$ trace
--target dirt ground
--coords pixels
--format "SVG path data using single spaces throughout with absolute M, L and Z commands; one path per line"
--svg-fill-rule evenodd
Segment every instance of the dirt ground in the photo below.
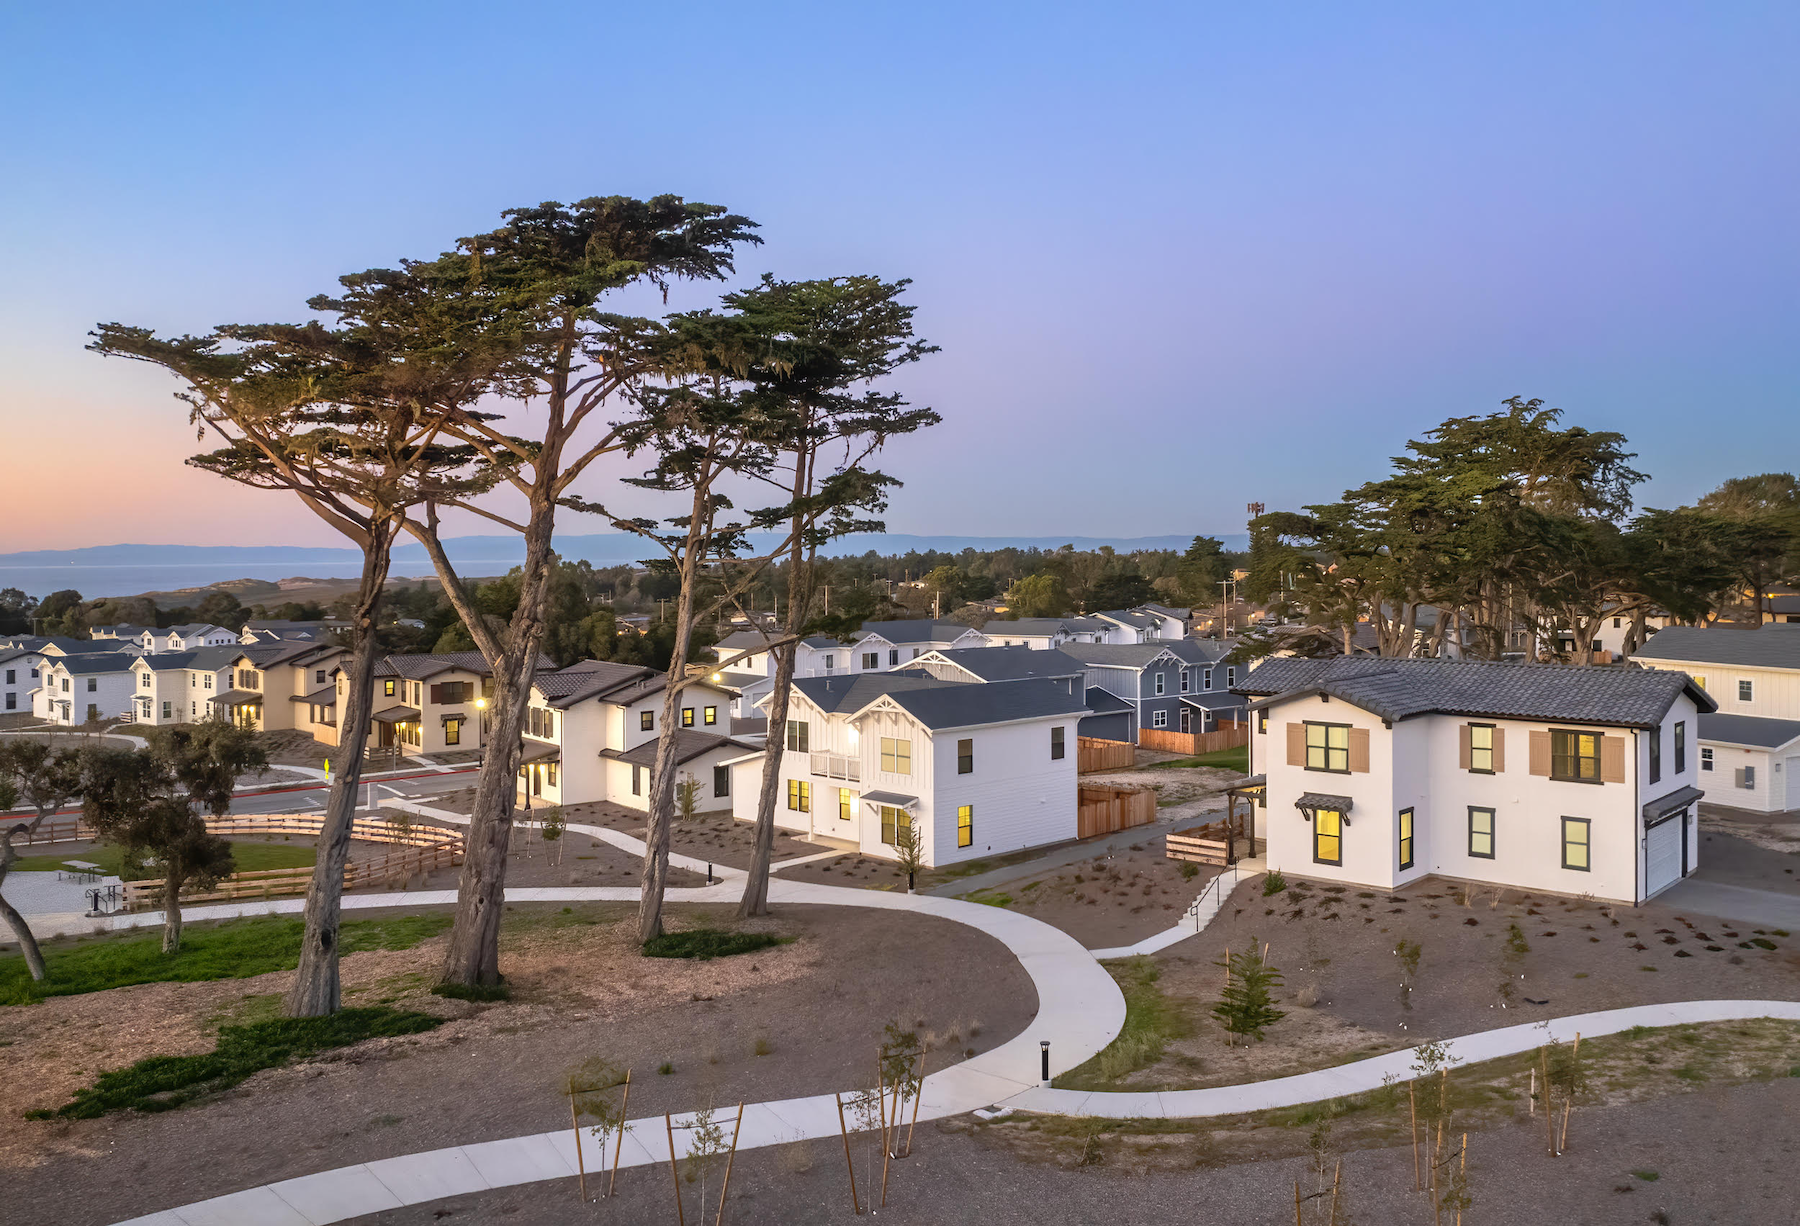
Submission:
M 1224 808 L 1223 792 L 1244 777 L 1240 772 L 1209 767 L 1180 767 L 1154 768 L 1145 758 L 1152 757 L 1167 760 L 1178 756 L 1166 754 L 1150 754 L 1139 750 L 1138 765 L 1132 768 L 1082 775 L 1082 781 L 1109 786 L 1148 786 L 1157 789 L 1159 807 L 1166 808 L 1175 805 L 1217 799 L 1216 808 Z
M 553 1129 L 568 1123 L 557 1080 L 565 1070 L 596 1054 L 633 1069 L 632 1115 L 817 1093 L 856 1083 L 868 1070 L 882 1026 L 891 1019 L 916 1028 L 943 1053 L 975 1054 L 1016 1034 L 1037 1009 L 1029 979 L 1000 944 L 964 925 L 910 916 L 907 940 L 892 940 L 891 918 L 870 910 L 793 907 L 752 927 L 798 937 L 792 944 L 708 963 L 640 957 L 632 940 L 629 905 L 564 909 L 520 905 L 503 933 L 502 966 L 516 994 L 510 1003 L 470 1004 L 428 995 L 445 937 L 406 951 L 351 954 L 343 961 L 348 1000 L 430 1010 L 454 1020 L 429 1034 L 369 1043 L 258 1076 L 214 1100 L 167 1113 L 52 1122 L 24 1121 L 24 1110 L 58 1105 L 96 1073 L 150 1055 L 206 1051 L 219 1022 L 270 1015 L 292 972 L 225 982 L 145 985 L 49 1001 L 0 1013 L 9 1041 L 0 1051 L 0 1157 L 11 1223 L 99 1224 L 255 1184 L 384 1156 Z M 674 925 L 730 923 L 729 908 L 671 908 Z
M 537 830 L 513 826 L 506 881 L 508 887 L 636 886 L 642 869 L 642 859 L 593 837 L 573 832 L 563 834 L 560 849 L 543 839 Z M 460 879 L 460 867 L 448 866 L 412 880 L 409 889 L 455 889 Z M 670 865 L 666 884 L 672 887 L 704 886 L 704 875 Z M 437 825 L 416 815 L 406 814 L 414 824 Z M 444 824 L 448 828 L 466 833 L 466 827 Z M 384 810 L 382 816 L 390 821 L 397 814 Z M 369 886 L 370 890 L 387 889 L 385 884 Z
M 1547 1156 L 1540 1121 L 1527 1120 L 1469 1134 L 1469 1226 L 1543 1226 L 1547 1222 L 1615 1226 L 1759 1226 L 1793 1220 L 1792 1133 L 1767 1123 L 1800 1114 L 1800 1079 L 1792 1078 L 1583 1110 L 1564 1156 Z M 1150 1166 L 1113 1140 L 1096 1147 L 1085 1166 L 1066 1156 L 1026 1158 L 986 1130 L 971 1138 L 963 1120 L 919 1127 L 914 1157 L 893 1163 L 882 1220 L 906 1224 L 979 1223 L 983 1226 L 1039 1226 L 1047 1220 L 1079 1226 L 1115 1226 L 1122 1221 L 1189 1226 L 1292 1226 L 1294 1183 L 1315 1189 L 1314 1164 L 1306 1154 L 1307 1126 L 1264 1130 L 1278 1156 L 1232 1158 L 1212 1135 L 1151 1137 L 1172 1151 L 1168 1162 Z M 580 1205 L 573 1178 L 467 1195 L 354 1219 L 350 1226 L 432 1226 L 497 1221 L 524 1226 L 665 1221 L 674 1218 L 670 1173 L 636 1168 L 620 1174 L 616 1199 Z M 841 1141 L 833 1139 L 738 1153 L 733 1169 L 727 1220 L 746 1226 L 800 1226 L 853 1220 Z M 1343 1154 L 1343 1222 L 1369 1226 L 1433 1226 L 1433 1213 L 1424 1195 L 1413 1190 L 1411 1150 L 1405 1144 L 1349 1149 Z M 696 1184 L 682 1185 L 688 1220 L 696 1220 Z M 857 1146 L 859 1193 L 871 1182 Z M 709 1192 L 708 1213 L 716 1203 L 716 1179 Z
M 1702 832 L 1727 835 L 1749 842 L 1762 849 L 1789 855 L 1800 855 L 1800 824 L 1791 816 L 1767 815 L 1703 804 L 1699 807 Z M 1700 860 L 1702 867 L 1709 867 L 1709 858 L 1703 850 Z
M 1313 1068 L 1374 1051 L 1555 1016 L 1673 1000 L 1755 998 L 1800 999 L 1800 941 L 1781 933 L 1693 920 L 1657 903 L 1635 908 L 1431 881 L 1389 894 L 1294 882 L 1281 894 L 1265 898 L 1261 876 L 1242 885 L 1203 935 L 1157 955 L 1161 990 L 1192 1023 L 1192 1034 L 1170 1042 L 1162 1059 L 1130 1079 L 1133 1086 L 1162 1087 L 1215 1084 Z M 1229 1049 L 1207 1010 L 1219 997 L 1223 974 L 1216 964 L 1227 947 L 1240 950 L 1251 942 L 1268 946 L 1268 959 L 1286 979 L 1275 995 L 1287 1014 L 1250 1053 Z M 1420 946 L 1417 974 L 1407 983 L 1395 948 L 1402 939 Z M 1528 948 L 1523 953 L 1507 950 L 1514 923 Z

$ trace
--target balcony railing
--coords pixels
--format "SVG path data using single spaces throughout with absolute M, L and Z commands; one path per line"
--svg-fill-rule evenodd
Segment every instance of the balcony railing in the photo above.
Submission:
M 860 782 L 860 762 L 858 758 L 822 753 L 811 753 L 811 771 L 814 776 L 856 782 Z

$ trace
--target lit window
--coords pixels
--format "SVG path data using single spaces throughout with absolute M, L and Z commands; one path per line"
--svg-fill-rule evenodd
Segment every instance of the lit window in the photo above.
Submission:
M 1552 741 L 1551 778 L 1564 781 L 1600 782 L 1600 734 L 1554 729 L 1551 733 Z
M 640 712 L 640 730 L 646 732 L 654 730 L 654 712 L 647 710 Z
M 1590 823 L 1588 819 L 1564 817 L 1562 821 L 1562 868 L 1590 872 Z
M 839 788 L 838 811 L 839 820 L 848 821 L 853 820 L 854 812 L 854 807 L 857 797 L 856 793 L 846 788 Z
M 1494 859 L 1494 810 L 1490 808 L 1470 807 L 1468 811 L 1468 854 L 1472 857 Z
M 1313 859 L 1316 864 L 1341 865 L 1342 813 L 1327 809 L 1315 810 L 1313 822 Z
M 787 796 L 787 807 L 790 811 L 803 812 L 810 812 L 810 783 L 806 781 L 790 779 L 788 783 Z
M 703 723 L 709 726 L 716 725 L 717 721 L 717 707 L 712 705 L 704 706 L 703 717 Z
M 892 846 L 896 844 L 898 832 L 910 828 L 910 815 L 903 810 L 895 807 L 880 806 L 882 824 L 881 841 L 885 844 Z
M 1470 769 L 1476 772 L 1493 773 L 1493 747 L 1494 727 L 1490 725 L 1470 725 Z
M 683 707 L 681 715 L 681 726 L 685 728 L 691 728 L 695 726 L 695 709 L 691 707 Z
M 1404 870 L 1412 868 L 1414 863 L 1414 810 L 1410 808 L 1400 810 L 1398 824 L 1400 869 Z
M 1306 761 L 1304 769 L 1348 773 L 1349 725 L 1307 722 L 1305 726 Z
M 881 761 L 880 768 L 883 772 L 906 775 L 911 774 L 911 739 L 884 738 L 880 742 Z
M 959 807 L 957 813 L 957 845 L 960 849 L 972 846 L 972 806 L 965 805 Z

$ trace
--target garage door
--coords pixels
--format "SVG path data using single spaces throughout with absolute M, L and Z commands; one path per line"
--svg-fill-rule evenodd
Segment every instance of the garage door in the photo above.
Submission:
M 1681 879 L 1682 872 L 1682 840 L 1684 821 L 1678 816 L 1667 820 L 1649 830 L 1646 854 L 1646 895 L 1652 895 Z

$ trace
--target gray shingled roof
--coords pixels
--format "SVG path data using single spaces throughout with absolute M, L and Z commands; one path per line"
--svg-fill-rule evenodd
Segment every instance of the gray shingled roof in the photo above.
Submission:
M 217 671 L 228 666 L 245 652 L 242 647 L 222 645 L 139 657 L 154 672 L 178 669 Z
M 684 764 L 715 749 L 726 747 L 752 752 L 759 751 L 763 747 L 726 736 L 687 729 L 676 729 L 674 750 L 677 765 Z M 653 738 L 629 750 L 606 749 L 599 752 L 601 757 L 646 767 L 654 767 L 659 739 Z
M 1055 651 L 1042 651 L 1023 646 L 994 646 L 977 648 L 941 649 L 933 653 L 987 682 L 1007 681 L 1039 677 L 1064 678 L 1081 674 L 1083 670 L 1079 663 Z
M 1148 630 L 1160 629 L 1161 620 L 1153 615 L 1136 610 L 1100 610 L 1095 616 L 1139 629 Z
M 46 665 L 60 666 L 72 675 L 100 674 L 129 671 L 137 656 L 118 653 L 86 653 L 60 657 L 46 657 Z
M 1721 713 L 1705 713 L 1698 718 L 1698 735 L 1700 740 L 1735 745 L 1773 749 L 1783 746 L 1800 737 L 1800 720 L 1790 720 Z
M 1056 650 L 1082 663 L 1104 667 L 1144 668 L 1155 658 L 1165 653 L 1190 666 L 1213 666 L 1230 649 L 1222 644 L 1188 640 L 1156 640 L 1133 644 L 1103 644 L 1069 643 L 1060 645 Z
M 795 678 L 792 687 L 825 713 L 850 712 L 859 709 L 883 694 L 906 690 L 938 687 L 983 688 L 980 683 L 967 683 L 938 680 L 909 670 L 909 673 L 867 673 L 852 675 Z
M 1083 699 L 1071 696 L 1048 679 L 1028 679 L 994 684 L 945 685 L 933 688 L 904 689 L 891 692 L 887 696 L 915 719 L 932 730 L 978 726 L 1027 719 L 1083 716 L 1090 713 Z
M 883 621 L 865 621 L 860 628 L 863 634 L 873 633 L 894 644 L 910 644 L 928 642 L 953 642 L 957 637 L 973 632 L 971 627 L 953 621 L 924 619 L 899 619 Z
M 987 621 L 981 629 L 984 634 L 1003 638 L 1015 635 L 1026 637 L 1050 636 L 1070 630 L 1069 619 L 1055 618 L 1020 618 L 1011 620 L 999 619 Z M 1106 629 L 1103 623 L 1091 627 L 1096 630 Z
M 1317 693 L 1339 698 L 1390 721 L 1429 713 L 1654 728 L 1685 690 L 1703 713 L 1717 709 L 1712 699 L 1683 673 L 1659 670 L 1510 663 L 1429 658 L 1271 658 L 1253 670 L 1235 692 L 1271 696 Z
M 1086 687 L 1085 692 L 1085 701 L 1088 708 L 1096 715 L 1111 714 L 1136 710 L 1133 704 L 1099 687 Z
M 1668 627 L 1659 631 L 1634 653 L 1633 658 L 1654 661 L 1661 660 L 1790 669 L 1800 669 L 1800 623 L 1773 623 L 1759 628 L 1685 627 Z

